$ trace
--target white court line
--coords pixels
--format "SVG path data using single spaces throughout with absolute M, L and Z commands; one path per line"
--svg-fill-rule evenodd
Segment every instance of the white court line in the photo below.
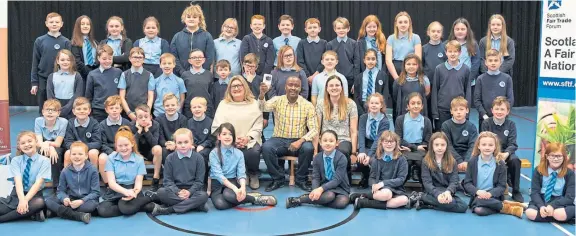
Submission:
M 566 229 L 555 222 L 550 222 L 552 225 L 561 231 L 565 234 L 571 236 L 575 236 L 575 235 L 567 230 Z M 523 174 L 521 174 L 522 177 L 531 182 L 531 179 L 525 175 Z M 510 192 L 509 194 L 511 195 Z

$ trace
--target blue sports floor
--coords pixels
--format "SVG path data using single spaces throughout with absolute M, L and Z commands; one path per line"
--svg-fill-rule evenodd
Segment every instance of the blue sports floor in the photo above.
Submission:
M 103 219 L 94 216 L 89 225 L 55 218 L 48 219 L 44 223 L 25 221 L 0 224 L 1 235 L 61 235 L 183 235 L 189 234 L 208 235 L 300 235 L 308 234 L 327 235 L 435 235 L 441 236 L 456 235 L 529 235 L 540 236 L 569 235 L 574 236 L 575 227 L 569 224 L 533 223 L 525 218 L 519 219 L 513 216 L 499 214 L 485 217 L 476 216 L 469 211 L 465 214 L 447 213 L 431 210 L 417 211 L 413 209 L 380 210 L 366 209 L 356 212 L 350 204 L 344 211 L 315 206 L 304 206 L 287 210 L 285 206 L 285 198 L 292 196 L 298 196 L 305 193 L 296 187 L 286 187 L 273 192 L 279 203 L 276 207 L 259 207 L 245 206 L 241 208 L 219 211 L 214 208 L 210 200 L 208 202 L 209 213 L 193 212 L 181 215 L 161 216 L 157 218 L 150 217 L 145 213 L 139 213 L 133 216 Z M 536 107 L 513 108 L 511 118 L 515 121 L 518 129 L 518 140 L 519 148 L 517 155 L 532 162 L 534 140 Z M 34 119 L 38 114 L 37 109 L 17 108 L 12 107 L 10 112 L 11 116 L 11 143 L 14 149 L 17 133 L 22 130 L 33 130 Z M 531 169 L 522 169 L 521 186 L 525 201 L 529 201 Z M 477 114 L 474 109 L 470 117 L 471 122 L 477 123 Z M 264 194 L 263 188 L 269 183 L 264 175 L 260 190 Z M 467 203 L 469 198 L 458 192 L 458 194 Z M 272 134 L 269 127 L 264 134 L 268 137 Z M 261 168 L 266 169 L 262 161 Z

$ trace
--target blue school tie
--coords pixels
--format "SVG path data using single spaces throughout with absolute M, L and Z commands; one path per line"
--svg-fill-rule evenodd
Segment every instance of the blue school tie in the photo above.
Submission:
M 32 158 L 29 158 L 27 161 L 25 169 L 23 173 L 23 181 L 24 189 L 29 189 L 29 187 L 30 171 L 32 162 Z
M 370 138 L 375 141 L 377 140 L 377 127 L 378 121 L 374 118 L 371 119 L 370 130 Z
M 392 159 L 392 157 L 388 155 L 387 154 L 384 158 L 385 163 L 386 162 L 390 162 Z
M 374 38 L 370 40 L 370 42 L 371 46 L 374 50 L 379 51 L 377 47 L 376 46 L 376 39 Z
M 373 93 L 374 85 L 373 73 L 372 70 L 369 70 L 368 73 L 368 77 L 367 92 L 366 97 L 370 96 Z
M 552 194 L 553 191 L 556 183 L 557 177 L 557 172 L 552 172 L 551 175 L 550 181 L 546 187 L 545 196 L 545 202 L 549 202 L 551 200 Z
M 92 53 L 92 46 L 88 38 L 86 38 L 84 39 L 84 43 L 86 46 L 86 64 L 91 66 L 94 65 L 94 57 Z
M 332 166 L 332 158 L 330 157 L 325 157 L 326 171 L 326 177 L 328 180 L 332 180 L 333 175 Z
M 286 38 L 284 39 L 285 45 L 288 45 L 289 39 L 290 38 Z

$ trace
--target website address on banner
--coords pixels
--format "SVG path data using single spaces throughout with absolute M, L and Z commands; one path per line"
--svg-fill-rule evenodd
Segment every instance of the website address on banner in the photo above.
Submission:
M 576 88 L 576 85 L 575 80 L 556 81 L 554 80 L 545 80 L 541 83 L 545 86 L 550 87 L 569 88 Z

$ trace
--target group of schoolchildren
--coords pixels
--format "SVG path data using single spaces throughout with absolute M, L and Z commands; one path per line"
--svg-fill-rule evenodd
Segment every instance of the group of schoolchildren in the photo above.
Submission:
M 211 133 L 212 117 L 225 92 L 232 74 L 240 74 L 249 82 L 252 92 L 256 93 L 265 76 L 271 74 L 273 79 L 266 97 L 285 95 L 286 80 L 292 76 L 302 81 L 302 95 L 316 105 L 323 98 L 328 77 L 336 75 L 341 81 L 346 95 L 354 98 L 359 114 L 358 148 L 350 153 L 363 174 L 360 187 L 370 189 L 368 193 L 350 193 L 349 160 L 338 149 L 338 134 L 331 130 L 323 131 L 318 137 L 322 151 L 313 158 L 312 192 L 285 200 L 287 209 L 306 203 L 342 209 L 351 203 L 357 208 L 387 209 L 404 207 L 464 213 L 469 208 L 478 215 L 501 213 L 522 217 L 524 210 L 519 184 L 521 161 L 515 156 L 517 131 L 514 122 L 507 118 L 514 100 L 511 77 L 514 60 L 514 41 L 507 36 L 504 18 L 500 14 L 490 17 L 487 36 L 476 42 L 468 21 L 462 17 L 455 21 L 447 41 L 442 43 L 443 26 L 435 21 L 428 26 L 429 43 L 422 46 L 419 35 L 413 33 L 410 15 L 401 11 L 394 20 L 394 33 L 386 39 L 377 16 L 371 15 L 364 19 L 357 41 L 347 37 L 350 27 L 347 18 L 339 17 L 332 24 L 338 37 L 329 42 L 319 38 L 320 22 L 313 17 L 304 23 L 308 37 L 304 40 L 290 34 L 295 24 L 290 16 L 282 15 L 278 27 L 283 34 L 273 40 L 264 34 L 265 18 L 259 15 L 251 17 L 251 32 L 240 41 L 234 38 L 238 29 L 237 20 L 229 19 L 224 22 L 221 38 L 214 40 L 207 30 L 200 6 L 193 5 L 183 10 L 182 21 L 187 26 L 175 35 L 171 43 L 158 37 L 160 23 L 152 16 L 142 24 L 146 37 L 134 42 L 127 38 L 122 18 L 112 16 L 107 23 L 108 38 L 97 44 L 92 35 L 92 23 L 89 17 L 81 16 L 76 20 L 72 42 L 60 35 L 61 16 L 50 12 L 46 21 L 49 33 L 37 39 L 34 46 L 31 92 L 38 96 L 42 114 L 35 122 L 34 132 L 24 131 L 17 136 L 18 154 L 10 163 L 10 177 L 15 186 L 9 197 L 0 199 L 0 223 L 27 217 L 43 222 L 46 214 L 88 223 L 93 212 L 103 217 L 131 215 L 143 210 L 155 215 L 207 210 L 205 204 L 210 197 L 216 209 L 226 209 L 245 203 L 274 206 L 278 203 L 274 196 L 247 193 L 246 169 L 242 152 L 234 146 L 236 136 L 234 127 L 227 122 Z M 546 154 L 534 173 L 530 203 L 525 212 L 531 221 L 567 221 L 574 218 L 574 172 L 567 168 L 565 145 L 552 143 L 546 146 Z M 143 191 L 142 184 L 146 170 L 144 158 L 154 163 L 152 191 Z M 407 194 L 403 185 L 409 178 L 422 183 L 424 192 Z M 55 196 L 43 200 L 41 191 L 47 181 L 53 181 L 57 189 Z M 468 119 L 469 107 L 473 104 L 478 108 L 480 132 Z M 389 131 L 390 125 L 385 110 L 392 107 L 395 132 Z M 463 190 L 471 199 L 468 205 L 454 194 Z M 505 200 L 504 191 L 512 186 L 512 201 Z M 158 181 L 163 167 L 163 183 L 161 189 Z M 105 185 L 105 193 L 100 192 L 100 179 Z M 466 172 L 463 182 L 457 175 Z M 269 117 L 264 113 L 265 125 Z

